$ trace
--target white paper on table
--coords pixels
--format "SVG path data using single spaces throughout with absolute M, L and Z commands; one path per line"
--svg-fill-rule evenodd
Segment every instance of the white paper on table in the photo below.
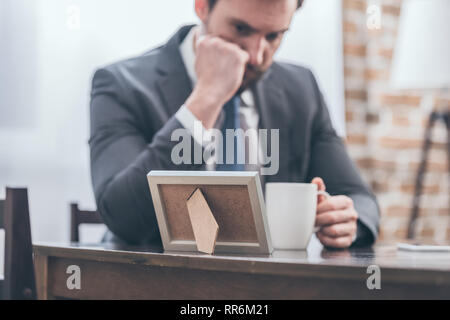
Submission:
M 415 244 L 401 243 L 397 243 L 397 249 L 400 250 L 411 251 L 415 251 L 432 252 L 430 251 L 439 252 L 450 252 L 450 246 L 442 245 L 433 245 Z

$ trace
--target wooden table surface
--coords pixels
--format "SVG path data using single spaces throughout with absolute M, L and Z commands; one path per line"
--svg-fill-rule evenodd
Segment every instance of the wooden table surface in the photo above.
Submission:
M 109 244 L 41 244 L 34 244 L 35 264 L 38 298 L 43 299 L 71 298 L 77 299 L 298 299 L 450 299 L 450 253 L 424 253 L 401 251 L 394 245 L 377 245 L 371 248 L 364 248 L 344 250 L 328 250 L 320 246 L 309 246 L 307 251 L 274 251 L 271 256 L 256 256 L 208 255 L 197 253 L 164 253 L 159 247 L 128 247 Z M 71 264 L 80 267 L 81 289 L 68 289 L 67 282 L 71 274 L 66 272 Z M 380 289 L 368 289 L 367 282 L 373 271 L 369 267 L 375 265 L 380 269 Z

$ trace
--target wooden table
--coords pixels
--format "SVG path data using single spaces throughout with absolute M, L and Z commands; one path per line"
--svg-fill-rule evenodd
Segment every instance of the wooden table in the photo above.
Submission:
M 110 244 L 85 245 L 73 243 L 69 244 L 35 244 L 34 248 L 38 298 L 43 299 L 69 298 L 74 299 L 341 299 L 403 299 L 450 299 L 450 253 L 419 253 L 399 251 L 392 245 L 378 245 L 373 248 L 342 250 L 327 250 L 319 246 L 309 247 L 307 251 L 276 251 L 269 257 L 219 255 L 208 256 L 203 254 L 163 253 L 160 248 L 150 247 L 143 248 L 123 247 Z M 81 289 L 68 290 L 67 279 L 72 275 L 65 272 L 70 265 L 80 266 Z M 380 268 L 380 289 L 368 289 L 367 282 L 372 273 L 367 270 L 373 264 Z

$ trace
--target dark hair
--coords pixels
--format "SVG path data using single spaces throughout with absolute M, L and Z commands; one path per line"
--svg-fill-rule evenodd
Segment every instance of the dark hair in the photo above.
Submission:
M 214 7 L 218 0 L 208 0 L 209 4 L 209 8 L 212 9 Z M 305 0 L 297 0 L 298 4 L 297 2 L 297 9 L 301 7 L 304 1 Z

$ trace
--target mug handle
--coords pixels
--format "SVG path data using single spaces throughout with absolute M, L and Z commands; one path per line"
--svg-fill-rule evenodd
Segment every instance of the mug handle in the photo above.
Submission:
M 317 195 L 322 195 L 326 197 L 324 198 L 328 198 L 331 197 L 329 193 L 325 191 L 321 190 L 320 189 L 317 193 Z M 314 233 L 318 232 L 321 228 L 322 227 L 314 227 L 313 232 Z

